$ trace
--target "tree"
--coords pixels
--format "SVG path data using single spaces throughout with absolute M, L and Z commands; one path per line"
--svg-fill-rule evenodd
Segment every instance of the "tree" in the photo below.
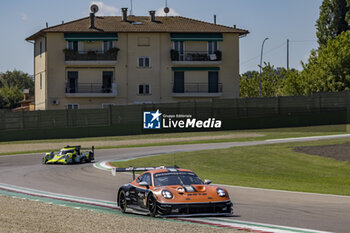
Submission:
M 350 0 L 324 0 L 320 8 L 320 16 L 316 23 L 317 31 L 318 42 L 321 47 L 326 45 L 328 40 L 334 38 L 339 35 L 343 32 L 349 30 L 350 26 L 349 25 L 350 21 L 346 20 L 350 18 Z
M 283 85 L 284 81 L 290 72 L 295 72 L 290 70 L 289 71 L 283 68 L 274 68 L 270 63 L 266 64 L 266 62 L 264 67 L 262 67 L 262 71 L 261 75 L 255 71 L 249 71 L 243 74 L 240 79 L 240 93 L 241 97 L 258 97 L 260 94 L 260 77 L 261 79 L 261 88 L 262 96 L 278 96 L 283 94 Z
M 30 94 L 33 95 L 34 91 L 34 81 L 32 76 L 28 74 L 21 71 L 15 70 L 13 71 L 8 71 L 5 73 L 0 73 L 0 88 L 5 86 L 10 87 L 17 87 L 20 89 L 19 90 L 23 91 L 23 89 L 28 89 L 30 90 Z
M 334 92 L 350 90 L 350 30 L 340 34 L 337 38 L 328 40 L 326 45 L 316 51 L 312 51 L 312 52 L 307 64 L 303 64 L 304 69 L 299 76 L 303 83 L 302 85 L 304 89 L 302 94 L 310 94 L 314 92 Z
M 19 102 L 23 99 L 23 91 L 21 91 L 16 85 L 15 87 L 3 86 L 0 90 L 0 99 L 2 99 L 3 108 L 14 108 L 19 106 Z
M 12 71 L 8 71 L 5 73 L 0 73 L 0 108 L 11 108 L 18 107 L 20 102 L 23 98 L 23 89 L 29 89 L 31 96 L 34 92 L 34 84 L 33 77 L 26 73 L 16 70 Z

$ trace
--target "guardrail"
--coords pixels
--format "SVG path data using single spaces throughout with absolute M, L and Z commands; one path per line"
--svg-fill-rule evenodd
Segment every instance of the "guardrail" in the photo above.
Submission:
M 75 87 L 68 84 L 66 84 L 66 93 L 111 93 L 113 92 L 113 88 L 111 87 L 106 87 L 101 83 L 77 83 L 79 84 Z
M 65 61 L 112 61 L 118 60 L 117 59 L 118 52 L 114 51 L 116 50 L 110 51 L 105 51 L 107 52 L 99 51 L 81 51 L 67 50 L 65 53 Z
M 217 61 L 221 61 L 222 57 L 221 51 L 218 50 L 213 53 L 209 53 L 208 51 L 187 51 L 182 54 L 178 51 L 176 50 L 171 50 L 171 60 L 174 61 L 206 61 L 210 62 Z

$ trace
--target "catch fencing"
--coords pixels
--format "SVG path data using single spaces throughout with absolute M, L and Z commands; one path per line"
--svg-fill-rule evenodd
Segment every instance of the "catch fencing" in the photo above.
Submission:
M 226 99 L 217 99 L 210 102 L 185 102 L 161 104 L 127 105 L 119 105 L 104 109 L 59 110 L 15 112 L 0 110 L 0 141 L 52 138 L 68 138 L 92 136 L 132 135 L 132 134 L 169 132 L 169 130 L 143 130 L 143 111 L 158 110 L 164 114 L 183 114 L 190 115 L 194 118 L 201 119 L 215 118 L 223 121 L 222 130 L 247 129 L 306 126 L 311 125 L 344 124 L 349 122 L 347 115 L 350 104 L 350 92 L 342 92 L 338 93 L 320 93 L 309 96 L 301 96 L 258 98 Z M 199 129 L 187 129 L 187 131 L 193 131 Z M 181 129 L 174 129 L 170 132 L 178 131 Z

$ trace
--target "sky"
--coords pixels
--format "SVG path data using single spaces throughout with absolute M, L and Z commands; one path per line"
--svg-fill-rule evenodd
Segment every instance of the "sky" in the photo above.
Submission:
M 286 67 L 287 61 L 287 39 L 290 39 L 290 68 L 302 69 L 301 61 L 306 62 L 311 50 L 318 47 L 316 35 L 315 23 L 319 16 L 319 10 L 322 0 L 166 0 L 172 15 L 179 15 L 209 22 L 213 22 L 213 15 L 217 14 L 217 23 L 228 26 L 236 25 L 240 28 L 251 31 L 249 35 L 240 39 L 240 74 L 250 70 L 259 70 L 261 47 L 264 39 L 269 37 L 264 46 L 263 62 L 268 62 L 277 67 Z M 51 26 L 88 16 L 90 4 L 95 3 L 100 6 L 99 15 L 121 15 L 121 8 L 131 6 L 131 0 L 102 0 L 98 1 L 84 0 L 14 0 L 2 2 L 2 11 L 0 15 L 0 72 L 16 69 L 33 75 L 33 45 L 24 39 L 45 27 L 46 22 Z M 148 15 L 148 10 L 156 10 L 160 16 L 165 5 L 165 0 L 132 0 L 133 15 Z

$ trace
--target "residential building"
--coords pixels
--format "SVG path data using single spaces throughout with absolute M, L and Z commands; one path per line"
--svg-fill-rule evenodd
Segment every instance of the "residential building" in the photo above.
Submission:
M 249 33 L 249 31 L 205 22 L 178 16 L 161 17 L 155 16 L 155 11 L 150 11 L 150 16 L 127 16 L 127 8 L 123 8 L 123 16 L 96 16 L 92 13 L 88 17 L 50 27 L 45 28 L 25 39 L 34 42 L 35 105 L 36 110 L 91 108 L 104 108 L 110 105 L 117 105 L 151 103 L 159 103 L 210 100 L 214 98 L 239 98 L 239 38 Z

